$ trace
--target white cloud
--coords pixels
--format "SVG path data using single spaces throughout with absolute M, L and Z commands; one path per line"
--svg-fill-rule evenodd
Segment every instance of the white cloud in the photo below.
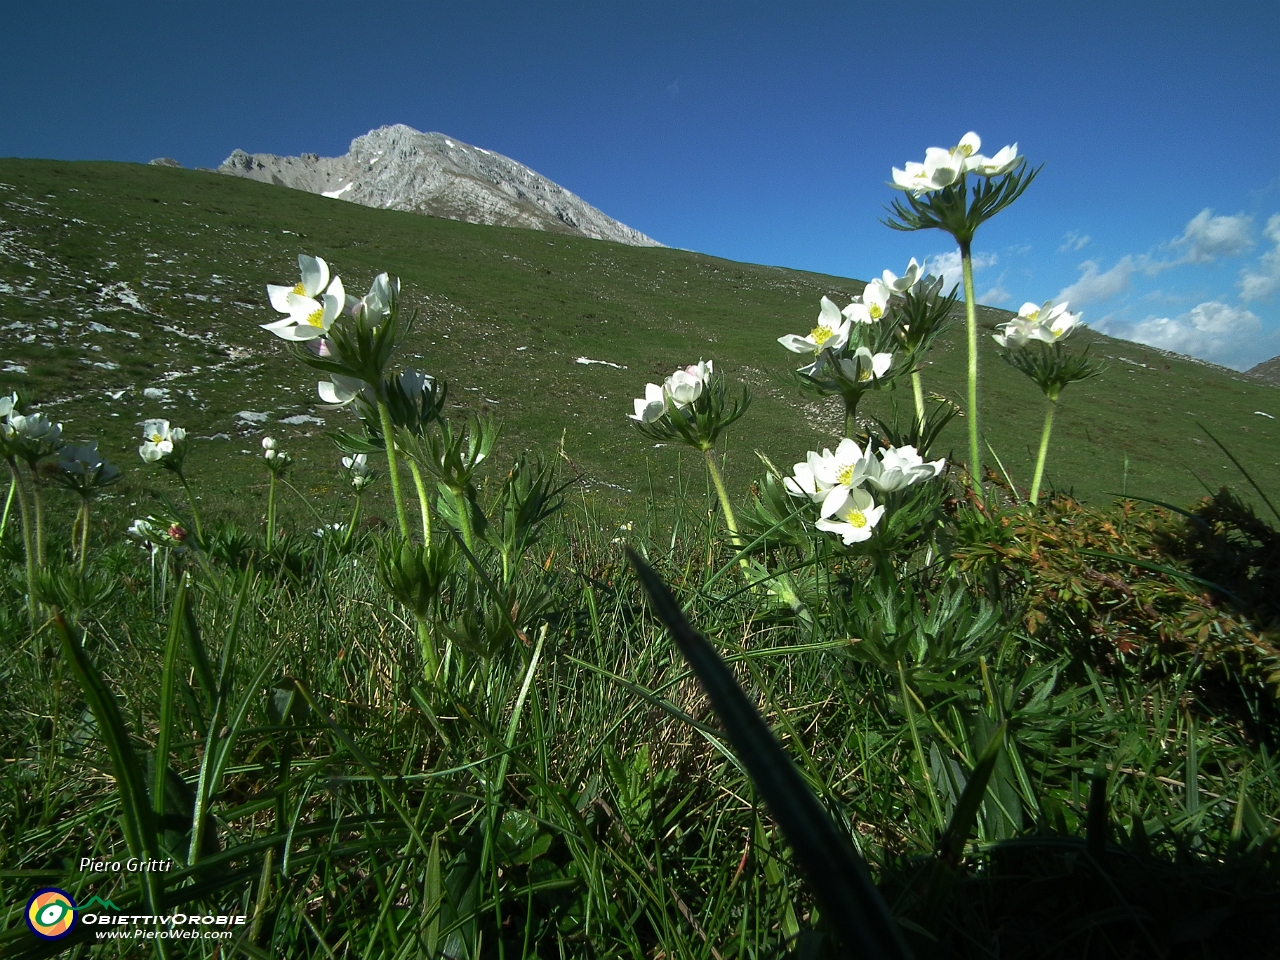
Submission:
M 1209 263 L 1220 257 L 1240 255 L 1254 246 L 1251 234 L 1252 218 L 1242 213 L 1232 216 L 1213 216 L 1211 208 L 1205 208 L 1188 222 L 1182 236 L 1172 242 L 1172 247 L 1186 247 L 1185 261 L 1193 263 Z
M 1126 255 L 1109 270 L 1100 272 L 1098 263 L 1092 259 L 1079 264 L 1082 274 L 1077 282 L 1062 289 L 1056 297 L 1057 302 L 1067 301 L 1078 307 L 1085 304 L 1106 301 L 1125 291 L 1128 287 L 1132 276 L 1139 268 L 1132 256 Z
M 1216 300 L 1199 304 L 1186 313 L 1173 318 L 1150 317 L 1137 323 L 1127 323 L 1106 318 L 1096 327 L 1106 334 L 1243 370 L 1269 357 L 1275 349 L 1276 333 L 1272 331 L 1264 333 L 1261 320 L 1249 310 Z
M 978 303 L 992 306 L 998 306 L 1012 300 L 1012 295 L 998 282 L 985 292 L 976 294 L 976 299 Z
M 956 284 L 963 285 L 963 271 L 961 257 L 958 250 L 954 250 L 929 257 L 926 262 L 928 272 L 942 277 L 944 281 L 944 293 L 949 291 Z M 975 275 L 980 271 L 996 264 L 999 258 L 995 253 L 972 253 L 972 265 Z
M 1062 253 L 1079 251 L 1090 242 L 1091 238 L 1089 235 L 1083 235 L 1072 231 L 1064 235 L 1064 244 L 1058 248 L 1058 252 Z
M 1246 269 L 1241 271 L 1240 289 L 1242 299 L 1246 301 L 1258 300 L 1268 298 L 1280 290 L 1280 214 L 1273 214 L 1268 221 L 1263 234 L 1276 245 L 1260 257 L 1256 269 Z

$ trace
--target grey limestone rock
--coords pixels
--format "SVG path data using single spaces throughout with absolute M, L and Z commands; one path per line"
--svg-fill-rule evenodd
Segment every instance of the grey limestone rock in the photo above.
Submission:
M 354 139 L 346 156 L 325 159 L 314 154 L 286 157 L 235 150 L 219 168 L 219 172 L 303 190 L 372 207 L 421 213 L 474 223 L 532 228 L 641 246 L 663 246 L 657 241 L 611 218 L 562 187 L 513 160 L 437 133 L 422 133 L 404 125 L 384 126 Z
M 179 162 L 171 158 L 165 157 L 160 157 L 151 160 L 148 164 L 159 166 L 175 168 L 181 168 L 182 166 Z

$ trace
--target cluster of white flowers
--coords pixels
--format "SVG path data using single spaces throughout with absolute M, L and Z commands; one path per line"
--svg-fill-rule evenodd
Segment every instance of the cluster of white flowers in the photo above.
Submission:
M 1079 322 L 1080 314 L 1067 312 L 1068 302 L 1054 305 L 1052 301 L 1047 301 L 1041 306 L 1029 301 L 1022 306 L 1017 317 L 1001 325 L 1001 332 L 992 337 L 1002 347 L 1022 347 L 1032 341 L 1037 341 L 1050 344 L 1059 342 L 1071 333 Z
M 846 438 L 841 441 L 835 452 L 825 449 L 821 453 L 809 452 L 805 461 L 794 465 L 794 476 L 785 478 L 784 485 L 790 495 L 820 504 L 820 518 L 814 525 L 819 529 L 840 535 L 847 546 L 868 539 L 884 514 L 884 507 L 876 504 L 864 485 L 869 485 L 883 492 L 892 492 L 938 476 L 945 466 L 945 459 L 926 463 L 912 446 L 883 449 L 877 456 L 869 443 L 865 451 L 853 440 Z
M 943 189 L 955 183 L 968 172 L 987 177 L 1000 176 L 1014 169 L 1022 159 L 1017 153 L 1017 144 L 1005 146 L 990 159 L 979 153 L 981 142 L 976 132 L 968 132 L 957 145 L 949 149 L 931 147 L 927 149 L 923 163 L 907 161 L 904 170 L 892 168 L 893 187 L 918 195 Z
M 362 299 L 347 294 L 339 277 L 331 277 L 327 263 L 321 258 L 300 254 L 298 260 L 301 279 L 294 287 L 267 284 L 268 297 L 273 308 L 286 316 L 280 320 L 259 326 L 281 338 L 296 343 L 303 343 L 319 357 L 328 359 L 332 354 L 328 336 L 333 325 L 341 316 L 363 317 L 376 326 L 389 316 L 400 289 L 399 279 L 382 272 L 375 278 L 368 293 Z M 318 394 L 326 404 L 345 405 L 364 394 L 372 403 L 373 387 L 358 378 L 330 373 L 329 379 L 318 383 Z
M 344 469 L 349 476 L 349 480 L 354 490 L 358 493 L 372 481 L 372 472 L 367 463 L 367 455 L 362 453 L 351 456 L 343 457 L 341 462 Z
M 291 461 L 291 457 L 284 451 L 279 449 L 277 441 L 272 437 L 264 436 L 261 442 L 268 467 L 273 473 L 280 473 Z
M 657 422 L 669 409 L 680 410 L 693 403 L 701 396 L 707 381 L 714 371 L 712 361 L 699 361 L 699 363 L 675 371 L 661 386 L 651 383 L 646 384 L 644 397 L 634 400 L 634 413 L 628 416 L 634 420 L 645 424 Z
M 883 282 L 876 280 L 869 283 L 861 298 L 856 298 L 841 311 L 826 295 L 821 299 L 819 316 L 816 326 L 805 336 L 791 334 L 778 338 L 779 343 L 793 353 L 814 356 L 813 361 L 798 371 L 803 374 L 814 375 L 822 370 L 829 355 L 833 357 L 840 374 L 855 382 L 877 380 L 885 375 L 892 364 L 893 354 L 885 352 L 874 353 L 865 346 L 858 346 L 848 357 L 835 356 L 848 345 L 854 323 L 869 324 L 877 322 L 886 315 L 888 298 L 887 293 L 882 296 Z
M 52 423 L 42 412 L 24 415 L 17 412 L 19 401 L 17 393 L 13 393 L 0 398 L 0 440 L 7 446 L 25 446 L 29 448 L 38 448 L 42 454 L 57 450 L 61 445 L 62 427 L 60 423 Z

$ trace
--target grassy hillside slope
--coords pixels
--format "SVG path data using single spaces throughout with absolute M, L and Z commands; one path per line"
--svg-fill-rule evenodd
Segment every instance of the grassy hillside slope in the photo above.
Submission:
M 732 379 L 750 384 L 756 405 L 728 437 L 730 490 L 739 495 L 760 469 L 750 451 L 759 448 L 784 467 L 840 437 L 839 409 L 812 404 L 786 381 L 795 359 L 774 342 L 780 334 L 808 331 L 824 293 L 843 304 L 862 289 L 860 281 L 739 263 L 672 249 L 650 249 L 382 211 L 211 173 L 125 164 L 0 160 L 0 388 L 27 387 L 71 439 L 99 436 L 107 457 L 133 468 L 140 421 L 166 416 L 198 438 L 187 463 L 203 499 L 258 517 L 266 475 L 240 451 L 260 453 L 254 437 L 266 426 L 299 459 L 298 481 L 313 495 L 337 489 L 336 452 L 324 437 L 326 428 L 352 426 L 352 414 L 319 409 L 314 376 L 258 325 L 276 318 L 264 300 L 266 282 L 294 282 L 298 252 L 323 256 L 357 295 L 381 269 L 401 277 L 406 300 L 421 316 L 401 359 L 449 381 L 455 408 L 488 412 L 506 425 L 498 462 L 528 446 L 552 453 L 559 443 L 600 492 L 632 491 L 666 497 L 678 475 L 676 449 L 655 449 L 629 428 L 630 400 L 678 366 L 709 357 Z M 1254 412 L 1280 417 L 1280 390 L 1254 378 L 1085 331 L 1073 339 L 1109 361 L 1105 375 L 1068 390 L 1060 407 L 1046 482 L 1100 500 L 1126 486 L 1129 492 L 1180 503 L 1238 476 L 1196 423 L 1202 423 L 1229 447 L 1267 490 L 1280 482 L 1280 422 Z M 984 336 L 984 427 L 1017 484 L 1028 485 L 1044 408 L 1037 388 L 998 360 L 993 342 Z M 962 329 L 956 328 L 931 357 L 924 388 L 959 400 L 963 389 Z M 117 494 L 136 504 L 150 483 L 167 490 L 168 478 L 131 470 Z M 946 437 L 957 455 L 964 449 L 962 420 Z M 893 396 L 873 396 L 863 412 L 885 412 Z M 984 307 L 979 318 L 990 329 L 1008 314 Z M 910 408 L 909 387 L 896 394 L 904 412 Z M 256 425 L 241 412 L 269 415 Z

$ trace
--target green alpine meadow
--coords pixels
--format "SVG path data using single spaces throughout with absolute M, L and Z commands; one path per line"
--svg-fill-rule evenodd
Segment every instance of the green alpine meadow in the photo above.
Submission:
M 883 221 L 864 225 L 954 243 L 964 280 L 950 288 L 915 258 L 863 281 L 724 260 L 693 252 L 379 209 L 210 171 L 114 163 L 0 159 L 0 629 L 0 957 L 500 958 L 1229 958 L 1274 956 L 1280 931 L 1280 388 L 1264 379 L 1096 333 L 1068 302 L 1028 302 L 1015 313 L 975 303 L 973 247 L 985 224 L 1055 173 L 1010 144 L 988 155 L 971 133 L 886 173 Z

